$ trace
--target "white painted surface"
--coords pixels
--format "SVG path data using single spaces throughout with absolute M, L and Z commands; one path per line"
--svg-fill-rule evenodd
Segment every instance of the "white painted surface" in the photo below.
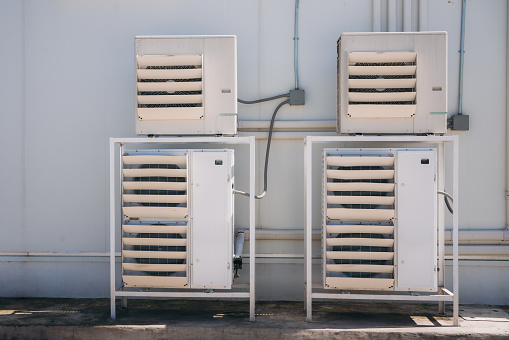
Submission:
M 238 61 L 238 92 L 241 99 L 253 99 L 286 92 L 293 87 L 293 39 L 294 1 L 166 1 L 109 0 L 105 1 L 5 0 L 0 2 L 0 29 L 3 33 L 0 90 L 3 150 L 0 171 L 0 203 L 1 229 L 0 250 L 16 252 L 104 252 L 109 250 L 108 221 L 108 137 L 134 137 L 134 35 L 199 34 L 237 35 Z M 468 2 L 465 47 L 465 79 L 463 112 L 470 115 L 471 131 L 460 134 L 460 227 L 466 229 L 501 229 L 505 224 L 505 194 L 506 124 L 507 2 L 503 0 L 472 0 Z M 306 90 L 306 105 L 301 107 L 282 107 L 277 120 L 305 120 L 336 119 L 336 40 L 342 32 L 363 32 L 372 30 L 372 1 L 318 0 L 300 2 L 299 33 L 299 70 L 301 88 Z M 2 296 L 108 296 L 108 262 L 87 264 L 85 270 L 76 270 L 77 262 L 71 257 L 64 264 L 48 258 L 2 258 Z M 271 149 L 267 198 L 257 202 L 257 226 L 265 228 L 304 228 L 303 140 L 274 140 Z M 461 302 L 507 303 L 508 290 L 509 268 L 482 261 L 461 263 Z M 448 115 L 457 111 L 461 1 L 428 1 L 427 30 L 448 32 Z M 290 265 L 262 264 L 256 268 L 259 284 L 257 292 L 259 299 L 302 299 L 302 264 Z M 268 121 L 277 102 L 254 105 L 239 105 L 239 119 Z M 258 247 L 265 252 L 303 253 L 303 241 L 261 241 Z M 261 192 L 266 140 L 258 140 L 257 147 L 257 193 Z M 237 226 L 247 223 L 247 198 L 235 197 Z M 247 175 L 236 151 L 236 173 L 239 189 L 248 190 Z M 396 29 L 402 29 L 402 6 L 398 0 L 395 11 Z M 387 3 L 381 2 L 382 30 L 387 30 Z M 412 30 L 416 24 L 417 6 L 412 6 Z M 320 204 L 313 208 L 319 224 Z M 319 159 L 313 172 L 318 174 L 321 164 Z M 312 195 L 320 203 L 320 191 Z
M 396 234 L 395 259 L 395 291 L 437 291 L 437 229 L 436 192 L 437 187 L 436 178 L 437 172 L 436 151 L 411 150 L 409 151 L 398 151 L 395 164 L 396 174 L 396 207 L 397 215 L 395 225 Z M 422 162 L 427 159 L 427 163 Z
M 190 167 L 191 175 L 190 179 L 191 221 L 191 231 L 190 235 L 191 249 L 191 288 L 230 289 L 232 284 L 233 234 L 233 198 L 232 187 L 233 175 L 232 171 L 233 161 L 233 153 L 230 149 L 223 152 L 191 152 L 190 157 Z

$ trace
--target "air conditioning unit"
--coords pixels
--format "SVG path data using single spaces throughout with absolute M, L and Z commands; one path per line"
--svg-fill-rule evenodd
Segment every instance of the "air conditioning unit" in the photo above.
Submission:
M 135 38 L 136 64 L 136 113 L 135 117 L 136 133 L 140 135 L 235 135 L 237 131 L 237 81 L 236 36 L 140 36 Z
M 323 259 L 322 263 L 323 285 L 325 289 L 364 290 L 419 291 L 424 292 L 437 291 L 437 156 L 436 149 L 325 149 L 323 156 L 323 220 L 322 241 Z
M 122 155 L 122 280 L 125 287 L 231 289 L 233 274 L 233 175 L 234 155 L 233 150 L 163 150 L 150 150 L 128 151 Z
M 447 132 L 447 32 L 379 32 L 369 33 L 343 33 L 338 41 L 338 57 L 337 128 L 339 133 L 348 134 L 442 134 Z

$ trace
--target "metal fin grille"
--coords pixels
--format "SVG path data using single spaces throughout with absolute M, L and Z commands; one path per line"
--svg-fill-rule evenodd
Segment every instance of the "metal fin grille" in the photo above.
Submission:
M 188 285 L 187 271 L 187 221 L 188 217 L 187 200 L 187 155 L 183 152 L 176 154 L 141 154 L 137 152 L 130 152 L 122 155 L 122 210 L 124 218 L 124 224 L 122 228 L 122 274 L 124 285 L 128 287 L 152 287 L 169 288 L 184 287 Z
M 348 117 L 355 118 L 407 118 L 415 116 L 416 106 L 416 52 L 352 52 L 348 54 L 349 60 L 348 70 L 349 74 L 348 87 Z
M 203 97 L 202 92 L 203 86 L 202 55 L 145 55 L 136 57 L 137 65 L 137 103 L 138 119 L 146 121 L 156 120 L 172 120 L 203 119 Z
M 179 155 L 147 155 L 127 154 L 122 157 L 123 161 L 122 173 L 123 177 L 123 210 L 124 218 L 130 220 L 143 220 L 162 221 L 187 219 L 187 158 L 185 154 Z
M 324 256 L 323 267 L 325 288 L 361 290 L 388 290 L 394 287 L 394 267 L 393 263 L 394 251 L 394 157 L 392 153 L 342 153 L 334 151 L 325 153 L 324 162 L 324 219 L 323 242 Z

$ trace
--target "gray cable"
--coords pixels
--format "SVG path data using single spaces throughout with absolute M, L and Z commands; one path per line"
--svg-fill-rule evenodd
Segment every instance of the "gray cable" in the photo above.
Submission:
M 443 191 L 437 191 L 437 193 L 442 195 L 444 196 L 444 200 L 447 207 L 450 213 L 453 214 L 453 210 L 450 204 L 448 199 L 449 199 L 453 202 L 454 201 L 452 196 L 449 194 Z
M 238 102 L 244 104 L 254 104 L 277 99 L 287 97 L 289 97 L 289 93 L 285 93 L 287 94 L 283 94 L 265 98 L 249 101 L 240 99 L 239 97 L 237 100 Z
M 270 148 L 274 124 L 276 116 L 280 108 L 286 104 L 289 104 L 289 100 L 285 100 L 278 105 L 274 111 L 271 119 L 267 144 L 265 160 L 264 173 L 264 191 L 259 195 L 255 195 L 255 199 L 260 199 L 264 197 L 267 191 L 268 175 L 268 164 L 269 160 Z M 233 189 L 235 194 L 240 194 L 245 196 L 250 197 L 250 194 L 245 192 Z

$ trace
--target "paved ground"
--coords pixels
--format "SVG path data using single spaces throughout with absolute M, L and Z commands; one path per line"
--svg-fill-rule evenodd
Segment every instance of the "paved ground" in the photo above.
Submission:
M 190 339 L 339 339 L 432 339 L 443 338 L 466 339 L 509 339 L 509 306 L 465 305 L 460 306 L 460 327 L 452 327 L 451 307 L 447 308 L 446 316 L 437 314 L 437 304 L 371 303 L 339 302 L 331 301 L 313 303 L 313 323 L 306 323 L 302 302 L 257 302 L 256 322 L 249 322 L 248 301 L 209 301 L 129 300 L 129 308 L 123 309 L 117 308 L 117 320 L 109 320 L 109 299 L 0 299 L 0 339 Z

